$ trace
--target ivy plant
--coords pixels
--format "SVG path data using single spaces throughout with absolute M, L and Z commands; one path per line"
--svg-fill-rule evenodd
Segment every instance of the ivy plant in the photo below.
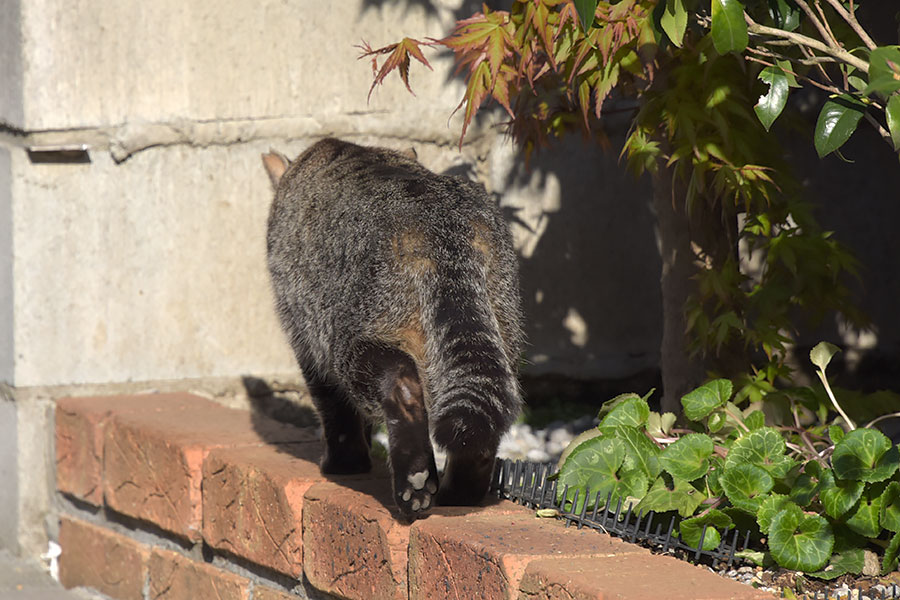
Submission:
M 795 419 L 791 426 L 773 426 L 756 404 L 736 397 L 730 380 L 714 379 L 680 398 L 688 427 L 677 427 L 674 416 L 651 411 L 646 397 L 626 393 L 605 403 L 597 430 L 578 438 L 561 461 L 558 477 L 558 499 L 581 511 L 583 504 L 628 504 L 634 511 L 677 514 L 679 535 L 688 543 L 709 550 L 719 545 L 723 529 L 752 525 L 767 548 L 764 553 L 747 552 L 744 557 L 775 561 L 780 566 L 826 580 L 863 570 L 865 549 L 878 549 L 884 573 L 896 569 L 900 552 L 900 448 L 874 427 L 858 427 L 847 417 L 830 388 L 824 371 L 838 348 L 822 342 L 809 355 L 824 386 L 822 393 L 809 388 L 783 390 Z M 819 419 L 804 428 L 800 414 L 834 414 L 838 415 L 830 421 Z

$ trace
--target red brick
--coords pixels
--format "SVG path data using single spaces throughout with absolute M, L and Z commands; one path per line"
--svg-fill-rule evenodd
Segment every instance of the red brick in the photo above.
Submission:
M 408 546 L 411 527 L 399 524 L 388 480 L 359 482 L 348 482 L 344 485 L 328 482 L 314 485 L 306 493 L 303 510 L 304 570 L 309 581 L 318 589 L 347 598 L 370 600 L 407 598 Z M 531 518 L 532 511 L 507 501 L 486 507 L 469 508 L 439 507 L 432 510 L 434 515 L 456 515 L 455 520 L 464 520 L 462 515 L 483 514 L 516 514 L 523 518 Z
M 536 519 L 531 512 L 527 514 L 469 516 L 465 518 L 434 516 L 414 524 L 410 535 L 409 556 L 410 598 L 418 600 L 454 597 L 491 598 L 515 598 L 518 594 L 519 583 L 529 562 L 539 558 L 611 556 L 621 554 L 648 554 L 647 550 L 591 530 L 565 529 L 561 522 Z
M 667 600 L 767 600 L 775 596 L 714 574 L 703 568 L 667 556 L 637 554 L 583 559 L 547 559 L 534 561 L 529 564 L 521 581 L 519 600 L 656 600 L 664 596 Z
M 288 448 L 267 446 L 235 449 L 212 450 L 203 465 L 203 537 L 210 546 L 294 577 L 302 574 L 302 543 L 301 520 L 304 492 L 317 481 L 323 481 L 317 462 L 322 449 L 319 443 L 292 445 Z
M 253 590 L 253 595 L 252 600 L 298 600 L 298 596 L 296 595 L 272 588 L 266 586 L 256 585 Z
M 138 542 L 109 530 L 64 515 L 60 521 L 59 541 L 63 551 L 60 557 L 60 581 L 67 588 L 82 586 L 92 588 L 118 600 L 143 600 L 142 591 L 147 574 L 150 550 Z
M 174 552 L 157 549 L 152 552 L 149 564 L 149 574 L 150 580 L 148 600 L 249 600 L 250 580 L 204 563 L 196 562 Z
M 103 480 L 104 499 L 107 505 L 121 513 L 156 524 L 161 528 L 194 541 L 199 540 L 202 521 L 201 486 L 203 460 L 211 449 L 222 447 L 233 447 L 310 440 L 310 433 L 244 411 L 228 409 L 207 400 L 187 394 L 132 396 L 128 401 L 141 403 L 141 410 L 115 409 L 104 427 Z
M 111 412 L 112 406 L 97 399 L 75 398 L 63 398 L 57 402 L 55 414 L 56 452 L 56 480 L 58 489 L 80 499 L 95 505 L 102 504 L 102 477 L 103 427 Z

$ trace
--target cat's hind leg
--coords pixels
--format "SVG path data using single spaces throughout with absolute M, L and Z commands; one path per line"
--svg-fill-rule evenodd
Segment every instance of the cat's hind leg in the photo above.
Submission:
M 438 478 L 430 438 L 422 384 L 414 361 L 407 353 L 386 345 L 366 342 L 358 345 L 354 351 L 353 390 L 368 402 L 377 402 L 384 416 L 389 440 L 389 456 L 394 498 L 404 518 L 410 520 L 425 513 L 433 504 L 438 487 Z

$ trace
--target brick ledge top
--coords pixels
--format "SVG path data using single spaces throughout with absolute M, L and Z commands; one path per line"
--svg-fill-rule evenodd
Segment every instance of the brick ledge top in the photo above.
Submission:
M 321 592 L 363 600 L 416 598 L 623 599 L 758 599 L 774 597 L 711 573 L 706 570 L 593 531 L 567 529 L 558 521 L 535 518 L 533 511 L 506 501 L 490 500 L 480 507 L 437 507 L 430 516 L 409 526 L 396 522 L 387 474 L 382 467 L 372 475 L 325 479 L 316 467 L 321 448 L 313 431 L 279 423 L 257 414 L 227 408 L 191 394 L 150 394 L 146 395 L 59 399 L 56 408 L 57 489 L 67 496 L 147 524 L 185 546 L 206 544 L 226 566 L 229 560 L 258 565 L 266 573 L 304 581 Z M 93 587 L 115 598 L 177 598 L 157 591 L 171 589 L 178 577 L 193 573 L 217 596 L 276 599 L 281 592 L 261 584 L 249 585 L 235 570 L 190 560 L 195 553 L 166 553 L 93 517 L 93 521 L 72 508 L 62 521 L 60 540 L 63 550 L 61 569 L 64 583 Z M 130 548 L 127 560 L 138 563 L 145 579 L 124 591 L 108 587 L 114 565 L 87 565 L 79 546 Z

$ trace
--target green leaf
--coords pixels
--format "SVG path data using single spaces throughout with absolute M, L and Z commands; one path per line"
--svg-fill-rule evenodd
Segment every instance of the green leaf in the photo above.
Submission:
M 900 466 L 900 451 L 897 446 L 893 446 L 889 438 L 876 429 L 860 428 L 846 434 L 842 440 L 835 447 L 831 460 L 836 478 L 875 482 L 884 481 L 892 476 Z
M 860 481 L 835 479 L 834 474 L 830 469 L 824 470 L 820 479 L 820 488 L 819 495 L 827 514 L 835 519 L 839 519 L 856 504 L 863 492 L 865 484 Z
M 861 573 L 865 564 L 864 551 L 858 548 L 833 555 L 828 565 L 825 569 L 808 574 L 819 579 L 831 580 L 848 573 L 857 574 Z
M 812 364 L 818 367 L 824 372 L 833 356 L 840 351 L 840 348 L 832 344 L 823 341 L 817 344 L 810 352 L 810 360 Z
M 819 515 L 808 515 L 795 505 L 789 505 L 772 519 L 769 536 L 769 546 L 772 556 L 779 565 L 788 569 L 804 571 L 815 571 L 822 568 L 830 557 L 834 544 L 834 537 L 828 521 Z
M 722 410 L 717 410 L 710 415 L 707 424 L 710 433 L 716 433 L 723 429 L 723 428 L 727 422 L 727 416 Z
M 574 1 L 576 12 L 583 31 L 587 32 L 593 23 L 595 16 L 598 0 L 576 0 Z
M 650 410 L 646 401 L 636 395 L 633 397 L 627 397 L 617 404 L 601 421 L 599 427 L 602 428 L 622 426 L 633 427 L 639 427 L 646 423 L 649 416 Z
M 766 471 L 752 464 L 739 464 L 723 472 L 719 478 L 719 482 L 732 505 L 751 514 L 756 514 L 762 502 L 774 486 L 774 480 Z
M 703 545 L 702 550 L 712 550 L 718 547 L 721 541 L 719 530 L 728 528 L 733 525 L 732 519 L 722 511 L 713 509 L 704 515 L 684 520 L 679 524 L 679 530 L 682 538 L 689 546 L 696 548 L 700 543 L 701 534 L 703 536 Z M 702 533 L 706 526 L 706 533 Z
M 855 511 L 846 521 L 846 525 L 852 530 L 865 537 L 874 538 L 878 536 L 882 530 L 880 523 L 880 516 L 882 504 L 881 493 L 881 489 L 874 493 L 868 489 L 862 496 Z
M 782 69 L 775 67 L 766 67 L 759 75 L 759 79 L 769 85 L 769 91 L 766 95 L 760 96 L 754 110 L 767 132 L 776 119 L 781 113 L 786 105 L 789 88 L 787 77 Z
M 698 421 L 710 414 L 713 410 L 725 404 L 730 398 L 732 394 L 732 385 L 730 381 L 725 379 L 718 379 L 709 382 L 683 396 L 681 400 L 685 416 L 692 421 Z
M 885 46 L 877 48 L 870 53 L 869 64 L 869 83 L 863 93 L 867 95 L 878 93 L 886 96 L 900 89 L 900 46 Z
M 672 413 L 667 412 L 662 414 L 655 412 L 651 412 L 648 418 L 646 428 L 647 432 L 655 438 L 664 437 L 668 436 L 676 420 L 676 416 Z
M 885 112 L 886 117 L 886 121 L 893 145 L 895 150 L 900 150 L 900 95 L 895 94 L 888 99 Z
M 762 428 L 752 431 L 734 443 L 727 456 L 725 464 L 726 471 L 739 464 L 753 464 L 763 469 L 775 479 L 783 478 L 794 465 L 794 461 L 785 455 L 787 448 L 783 437 L 776 429 L 769 427 Z
M 765 426 L 765 414 L 760 410 L 753 410 L 744 418 L 744 424 L 751 430 L 759 429 Z
M 683 517 L 690 517 L 705 498 L 705 495 L 692 486 L 689 482 L 676 477 L 672 479 L 672 487 L 670 488 L 663 477 L 658 477 L 638 505 L 634 508 L 635 512 L 646 512 L 651 511 L 658 512 L 677 511 Z
M 744 7 L 739 0 L 712 0 L 712 15 L 711 34 L 716 51 L 723 55 L 729 52 L 743 52 L 746 48 L 749 40 L 747 26 L 743 15 Z
M 665 8 L 660 18 L 660 24 L 663 30 L 674 45 L 680 48 L 681 47 L 687 24 L 688 16 L 683 0 L 666 0 L 665 4 Z
M 860 102 L 847 94 L 843 94 L 835 98 L 828 100 L 820 113 L 816 126 L 814 136 L 814 144 L 820 159 L 841 147 L 853 133 L 863 115 L 864 105 Z
M 896 533 L 892 538 L 885 550 L 882 562 L 882 573 L 886 574 L 891 572 L 898 567 L 898 555 L 900 555 L 900 533 Z
M 900 482 L 892 481 L 888 485 L 884 491 L 881 498 L 882 503 L 881 508 L 880 520 L 883 528 L 893 532 L 900 532 Z
M 596 437 L 581 444 L 572 451 L 561 468 L 558 480 L 558 501 L 562 498 L 565 487 L 569 487 L 566 500 L 573 498 L 576 490 L 580 490 L 579 505 L 575 510 L 580 510 L 584 502 L 585 490 L 589 488 L 592 495 L 597 492 L 601 493 L 601 500 L 612 491 L 615 499 L 619 481 L 617 472 L 625 459 L 626 450 L 618 439 L 610 437 Z
M 800 506 L 804 507 L 810 504 L 821 487 L 821 481 L 822 469 L 819 463 L 810 460 L 804 467 L 804 470 L 797 478 L 789 493 L 791 499 Z
M 833 444 L 837 444 L 842 440 L 845 435 L 844 430 L 840 426 L 836 425 L 831 425 L 828 429 L 828 433 L 829 437 Z
M 621 426 L 611 431 L 619 439 L 626 451 L 626 455 L 621 468 L 626 471 L 639 470 L 645 474 L 648 482 L 656 478 L 661 469 L 658 458 L 661 451 L 644 433 L 642 429 L 637 427 Z M 602 431 L 609 431 L 603 427 Z
M 710 466 L 709 458 L 714 450 L 714 443 L 706 434 L 692 433 L 683 436 L 675 442 L 664 449 L 659 458 L 662 468 L 676 478 L 691 481 L 707 474 Z
M 769 4 L 770 14 L 777 28 L 787 31 L 793 31 L 799 26 L 800 20 L 800 11 L 793 3 L 786 0 L 769 0 Z
M 764 535 L 768 535 L 770 526 L 772 521 L 775 516 L 790 505 L 794 505 L 787 496 L 780 494 L 771 494 L 763 500 L 756 515 L 757 521 L 761 531 Z

